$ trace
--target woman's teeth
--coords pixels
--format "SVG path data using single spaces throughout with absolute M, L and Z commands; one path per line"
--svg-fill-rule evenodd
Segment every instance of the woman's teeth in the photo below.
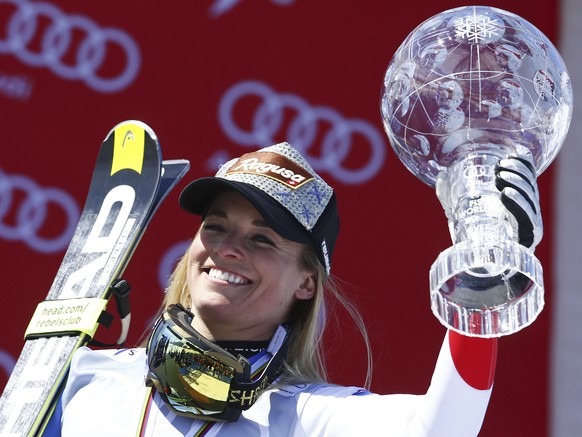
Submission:
M 208 273 L 210 277 L 226 281 L 230 283 L 237 284 L 248 284 L 250 281 L 243 277 L 232 273 L 223 271 L 213 268 L 211 268 Z

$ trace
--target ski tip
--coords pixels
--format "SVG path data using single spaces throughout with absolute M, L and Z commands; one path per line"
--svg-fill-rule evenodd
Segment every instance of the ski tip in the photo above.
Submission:
M 172 160 L 164 160 L 162 163 L 162 178 L 181 179 L 188 171 L 190 167 L 190 161 L 183 159 L 174 159 Z
M 131 169 L 141 174 L 144 163 L 148 161 L 147 156 L 155 160 L 159 173 L 161 161 L 161 152 L 160 145 L 152 129 L 143 122 L 135 120 L 130 120 L 117 124 L 102 145 L 109 144 L 105 149 L 108 153 L 112 149 L 112 158 L 111 171 L 110 175 L 114 174 L 118 171 L 126 169 Z
M 158 140 L 157 136 L 154 131 L 150 126 L 143 122 L 138 120 L 126 120 L 119 123 L 112 128 L 107 134 L 106 139 L 110 137 L 116 130 L 122 128 L 127 125 L 134 125 L 139 127 L 143 129 L 152 139 L 156 141 Z
M 176 167 L 185 168 L 186 170 L 190 168 L 190 161 L 185 159 L 172 159 L 170 160 L 163 160 L 162 162 L 162 166 L 169 167 Z

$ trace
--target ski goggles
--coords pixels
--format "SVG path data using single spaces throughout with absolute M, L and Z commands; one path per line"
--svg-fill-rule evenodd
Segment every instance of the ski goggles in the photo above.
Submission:
M 157 321 L 148 342 L 147 351 L 149 371 L 147 378 L 148 385 L 153 385 L 166 404 L 177 414 L 208 421 L 236 421 L 242 412 L 252 406 L 262 391 L 280 375 L 287 347 L 288 331 L 286 330 L 280 346 L 274 354 L 263 350 L 261 359 L 255 360 L 256 366 L 242 356 L 236 357 L 201 335 L 191 325 L 193 315 L 181 305 L 170 305 Z

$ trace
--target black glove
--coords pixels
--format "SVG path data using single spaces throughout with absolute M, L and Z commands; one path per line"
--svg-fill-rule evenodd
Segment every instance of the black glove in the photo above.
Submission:
M 532 163 L 525 158 L 519 157 L 511 157 L 500 160 L 495 169 L 496 179 L 496 187 L 501 191 L 501 201 L 511 215 L 507 217 L 517 231 L 518 242 L 523 245 L 533 250 L 541 240 L 543 235 L 543 228 L 538 189 L 536 181 L 536 171 Z

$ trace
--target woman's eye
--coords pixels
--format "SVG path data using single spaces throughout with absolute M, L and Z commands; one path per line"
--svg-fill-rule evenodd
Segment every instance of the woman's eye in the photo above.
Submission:
M 257 242 L 267 244 L 273 246 L 274 246 L 274 244 L 273 240 L 266 236 L 261 234 L 260 234 L 253 236 L 253 240 Z
M 203 225 L 203 230 L 210 231 L 219 231 L 217 232 L 224 231 L 223 225 L 222 227 L 221 225 L 214 223 L 208 223 L 206 221 Z

